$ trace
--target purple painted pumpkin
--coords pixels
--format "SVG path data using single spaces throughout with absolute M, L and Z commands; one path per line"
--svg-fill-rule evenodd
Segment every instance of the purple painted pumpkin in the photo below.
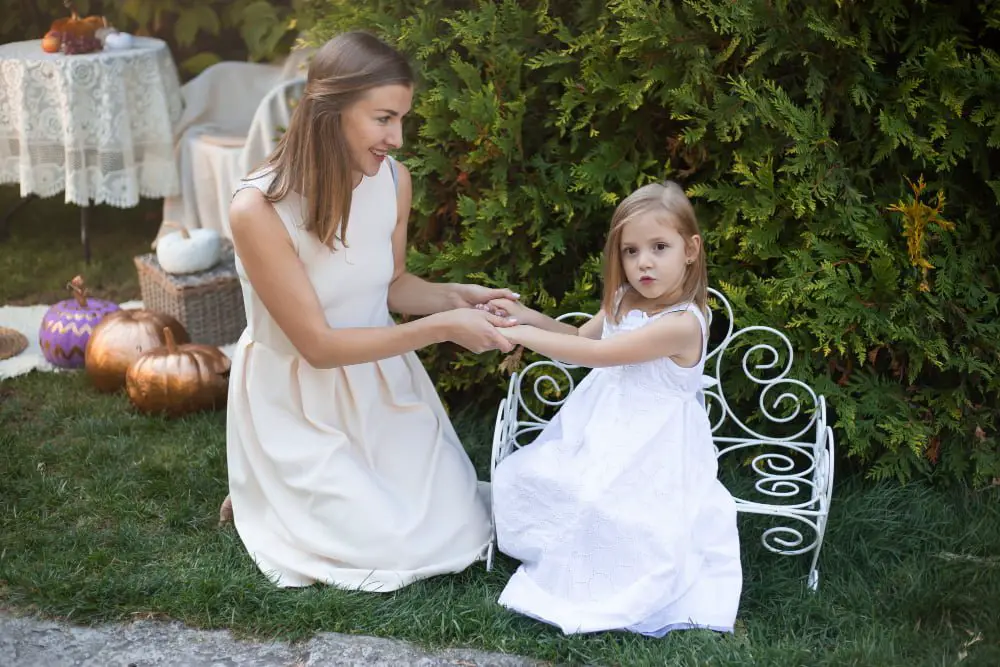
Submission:
M 120 309 L 118 305 L 109 301 L 87 297 L 85 285 L 82 276 L 76 276 L 66 287 L 74 292 L 74 298 L 55 303 L 44 315 L 39 334 L 39 342 L 44 357 L 53 365 L 64 368 L 83 368 L 85 361 L 85 351 L 93 329 L 107 315 Z

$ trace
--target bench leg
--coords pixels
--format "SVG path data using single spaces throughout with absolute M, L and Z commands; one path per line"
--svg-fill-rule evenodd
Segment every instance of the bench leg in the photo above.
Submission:
M 495 533 L 492 539 L 487 548 L 486 559 L 486 571 L 488 572 L 492 570 L 493 566 L 496 544 Z
M 813 564 L 807 579 L 807 586 L 810 591 L 815 592 L 818 590 L 819 578 L 819 572 L 816 566 L 816 558 L 814 558 Z M 817 555 L 818 557 L 818 550 Z
M 819 580 L 819 576 L 818 563 L 825 535 L 825 531 L 827 520 L 827 515 L 818 517 L 817 526 L 817 542 L 814 550 L 807 581 L 807 585 L 808 589 L 814 592 L 818 590 Z M 830 504 L 826 504 L 827 512 Z
M 489 480 L 491 485 L 490 500 L 491 536 L 486 555 L 486 571 L 492 571 L 497 542 L 497 537 L 495 527 L 495 514 L 493 510 L 493 496 L 492 492 L 493 474 L 496 466 L 500 461 L 503 455 L 504 441 L 508 430 L 506 425 L 507 411 L 507 398 L 500 403 L 495 424 L 490 457 Z
M 821 449 L 825 463 L 817 468 L 817 475 L 822 475 L 824 479 L 816 479 L 818 488 L 822 489 L 820 503 L 823 512 L 817 519 L 817 540 L 807 581 L 807 587 L 814 592 L 818 590 L 819 580 L 818 562 L 825 535 L 825 531 L 832 500 L 834 468 L 834 442 L 832 429 L 824 426 L 823 431 L 824 436 Z

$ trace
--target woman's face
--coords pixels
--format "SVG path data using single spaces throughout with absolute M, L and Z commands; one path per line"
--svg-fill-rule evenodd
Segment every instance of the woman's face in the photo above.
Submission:
M 402 120 L 411 108 L 413 89 L 409 86 L 396 84 L 374 87 L 341 113 L 341 124 L 355 176 L 354 185 L 360 182 L 362 174 L 372 178 L 377 174 L 389 151 L 399 149 L 402 145 Z

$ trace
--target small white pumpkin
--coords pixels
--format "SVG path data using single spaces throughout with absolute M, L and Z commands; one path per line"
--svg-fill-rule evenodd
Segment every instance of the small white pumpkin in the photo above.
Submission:
M 131 34 L 123 32 L 116 32 L 118 31 L 109 33 L 104 36 L 104 47 L 115 50 L 127 49 L 133 47 L 133 39 Z
M 221 237 L 217 231 L 210 229 L 200 229 L 188 230 L 182 226 L 167 222 L 165 226 L 177 228 L 179 230 L 160 237 L 154 244 L 157 260 L 165 272 L 173 274 L 183 274 L 199 272 L 209 269 L 219 262 L 221 255 Z

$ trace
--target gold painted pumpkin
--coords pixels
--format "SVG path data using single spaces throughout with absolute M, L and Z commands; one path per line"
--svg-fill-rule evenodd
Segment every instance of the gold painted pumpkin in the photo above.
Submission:
M 57 19 L 50 24 L 49 32 L 55 32 L 64 36 L 68 35 L 78 37 L 93 37 L 99 29 L 105 26 L 106 22 L 103 17 L 94 15 L 88 16 L 81 18 L 76 11 L 71 9 L 72 13 L 71 17 L 65 17 Z
M 202 344 L 176 344 L 171 328 L 164 328 L 163 333 L 167 345 L 145 353 L 130 366 L 126 375 L 126 387 L 130 400 L 140 411 L 148 413 L 163 413 L 174 416 L 225 406 L 228 389 L 228 376 L 231 365 L 229 358 L 216 347 Z
M 71 12 L 71 16 L 58 19 L 52 22 L 46 37 L 57 35 L 60 41 L 59 46 L 63 53 L 67 55 L 91 53 L 102 49 L 102 41 L 96 36 L 97 31 L 106 26 L 108 21 L 102 16 L 88 16 L 81 18 L 70 0 L 64 0 L 64 4 Z
M 57 19 L 50 24 L 50 32 L 55 31 L 60 33 L 81 36 L 92 36 L 100 28 L 106 25 L 107 21 L 104 17 L 96 15 L 87 16 L 82 18 L 79 15 L 72 0 L 63 0 L 63 4 L 71 13 L 71 17 L 64 17 Z
M 165 345 L 164 328 L 169 328 L 178 342 L 187 343 L 190 338 L 183 325 L 170 315 L 142 309 L 128 309 L 118 311 L 107 316 L 95 327 L 87 344 L 85 356 L 85 369 L 92 383 L 98 390 L 110 392 L 118 390 L 125 386 L 125 376 L 129 366 L 145 352 Z

